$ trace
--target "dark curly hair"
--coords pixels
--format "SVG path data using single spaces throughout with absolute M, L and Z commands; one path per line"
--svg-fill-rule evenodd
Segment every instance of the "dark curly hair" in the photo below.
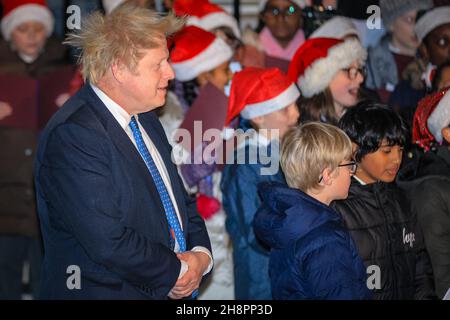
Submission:
M 338 126 L 350 137 L 351 141 L 359 147 L 355 155 L 355 160 L 360 163 L 362 158 L 368 154 L 377 151 L 385 140 L 389 146 L 398 145 L 404 147 L 407 142 L 407 128 L 404 122 L 398 114 L 386 105 L 366 100 L 349 109 L 342 117 L 339 122 Z

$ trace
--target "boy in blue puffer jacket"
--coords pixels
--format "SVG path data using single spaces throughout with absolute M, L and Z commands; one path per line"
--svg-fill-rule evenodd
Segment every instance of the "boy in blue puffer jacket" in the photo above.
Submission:
M 281 154 L 281 166 L 289 186 L 276 183 L 263 183 L 258 187 L 263 203 L 255 216 L 254 225 L 255 234 L 271 248 L 269 267 L 273 299 L 371 299 L 371 294 L 366 285 L 366 274 L 364 265 L 348 232 L 342 227 L 339 215 L 329 207 L 330 202 L 336 199 L 343 199 L 347 197 L 351 176 L 356 170 L 356 163 L 350 160 L 352 152 L 351 140 L 340 129 L 327 124 L 311 122 L 289 131 L 283 140 Z

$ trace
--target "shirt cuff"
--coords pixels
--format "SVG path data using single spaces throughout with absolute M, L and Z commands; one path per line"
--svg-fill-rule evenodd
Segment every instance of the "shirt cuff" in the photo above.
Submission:
M 210 272 L 211 271 L 214 264 L 213 258 L 211 252 L 206 248 L 201 246 L 197 246 L 193 248 L 192 247 L 191 251 L 196 252 L 202 252 L 208 255 L 210 259 L 210 262 L 207 269 L 205 271 L 202 276 L 203 276 Z
M 201 246 L 197 246 L 191 249 L 193 250 L 190 251 L 197 252 L 202 252 L 208 255 L 210 259 L 210 262 L 207 269 L 205 271 L 202 276 L 206 275 L 208 273 L 212 270 L 213 264 L 213 260 L 211 252 L 206 248 Z M 180 279 L 188 270 L 188 265 L 185 261 L 181 260 L 180 259 L 181 265 L 180 271 L 178 279 Z

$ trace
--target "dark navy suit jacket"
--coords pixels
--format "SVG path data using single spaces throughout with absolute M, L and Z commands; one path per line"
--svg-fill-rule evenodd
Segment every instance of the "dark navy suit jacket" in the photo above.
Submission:
M 86 85 L 59 110 L 49 122 L 41 137 L 35 168 L 35 178 L 39 215 L 45 247 L 41 289 L 41 298 L 48 299 L 96 298 L 105 299 L 165 299 L 178 278 L 181 264 L 169 246 L 168 224 L 158 192 L 144 161 L 125 132 L 90 86 Z M 196 209 L 195 199 L 189 197 L 186 193 L 176 167 L 171 160 L 171 149 L 157 117 L 153 111 L 139 115 L 139 120 L 160 153 L 168 172 L 181 217 L 188 250 L 196 246 L 202 246 L 211 250 L 209 238 L 203 221 Z M 81 275 L 80 282 L 81 288 L 76 288 L 77 274 Z M 80 269 L 79 273 L 71 271 L 72 266 Z

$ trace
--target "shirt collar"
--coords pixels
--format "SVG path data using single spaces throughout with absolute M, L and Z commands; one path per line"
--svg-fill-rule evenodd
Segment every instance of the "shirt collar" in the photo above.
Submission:
M 363 185 L 367 185 L 365 182 L 360 179 L 355 175 L 353 175 L 353 177 L 359 184 Z
M 90 84 L 93 90 L 118 122 L 123 129 L 125 130 L 128 126 L 131 120 L 131 115 L 126 111 L 118 104 L 105 94 L 101 89 L 96 86 L 92 84 Z M 138 115 L 135 115 L 135 118 L 138 119 Z

